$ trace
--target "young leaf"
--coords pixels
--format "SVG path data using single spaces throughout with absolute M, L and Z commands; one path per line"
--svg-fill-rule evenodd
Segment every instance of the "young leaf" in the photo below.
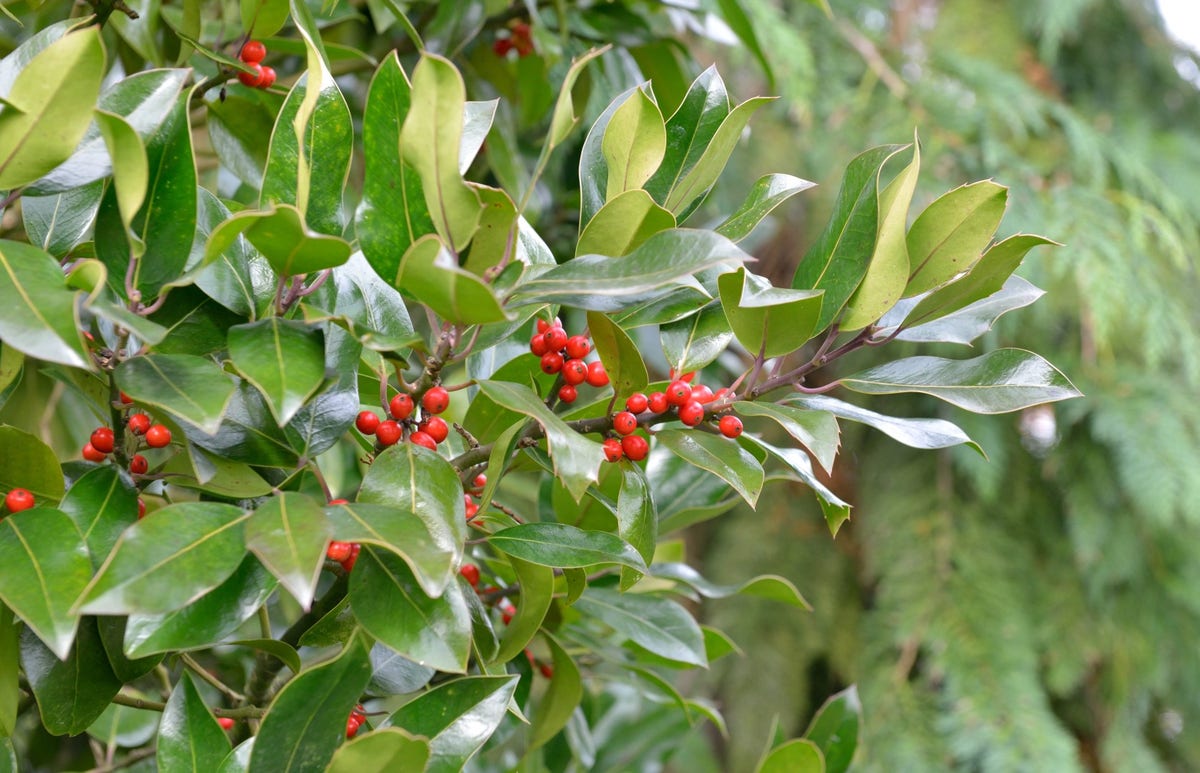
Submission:
M 260 321 L 231 327 L 228 331 L 229 358 L 240 374 L 261 392 L 279 426 L 285 426 L 305 403 L 321 386 L 325 378 L 325 345 L 321 331 L 306 324 L 273 316 Z
M 751 273 L 743 265 L 737 271 L 721 275 L 718 281 L 723 308 L 733 333 L 749 352 L 771 358 L 792 352 L 811 337 L 823 315 L 824 290 L 798 290 L 773 287 L 767 279 Z
M 549 567 L 584 567 L 601 564 L 619 564 L 644 572 L 646 565 L 635 549 L 621 538 L 606 532 L 583 530 L 567 524 L 545 522 L 522 524 L 497 531 L 488 538 L 488 542 L 498 550 L 530 562 Z
M 149 169 L 146 150 L 136 131 L 120 116 L 97 109 L 95 119 L 100 129 L 114 166 L 113 182 L 120 216 L 134 249 L 134 255 L 139 256 L 144 253 L 145 246 L 139 237 L 129 229 L 144 200 L 149 182 Z
M 680 605 L 668 599 L 643 594 L 629 593 L 623 594 L 608 588 L 590 587 L 573 607 L 586 617 L 595 618 L 607 624 L 620 634 L 654 654 L 675 662 L 704 667 L 708 667 L 702 632 L 693 617 Z
M 489 285 L 469 271 L 459 268 L 457 262 L 437 235 L 427 235 L 419 239 L 410 246 L 401 259 L 393 284 L 398 289 L 427 306 L 445 320 L 466 325 L 505 321 L 508 317 Z
M 940 419 L 916 418 L 911 419 L 888 416 L 824 395 L 798 395 L 788 398 L 788 402 L 816 411 L 825 411 L 838 417 L 872 426 L 902 444 L 918 449 L 937 449 L 967 444 L 982 454 L 983 450 L 958 427 L 950 422 Z
M 338 541 L 375 544 L 398 555 L 407 563 L 424 591 L 432 597 L 440 596 L 455 574 L 454 568 L 461 557 L 461 537 L 456 537 L 457 530 L 448 527 L 448 523 L 428 516 L 423 518 L 394 503 L 383 505 L 358 502 L 352 504 L 330 505 L 325 508 L 326 517 L 332 526 L 332 537 Z M 359 494 L 371 500 L 376 495 L 365 491 Z M 377 486 L 381 478 L 372 479 L 372 487 Z
M 676 224 L 674 216 L 655 202 L 645 190 L 635 189 L 620 193 L 606 203 L 583 229 L 576 246 L 576 255 L 597 254 L 617 257 L 628 254 L 655 233 L 674 228 Z
M 815 183 L 785 174 L 767 174 L 757 180 L 742 205 L 714 230 L 735 242 L 740 241 L 750 235 L 758 224 L 777 207 L 792 196 L 815 186 Z
M 270 498 L 252 512 L 245 525 L 246 547 L 255 554 L 305 610 L 311 606 L 326 547 L 332 528 L 319 505 L 311 498 L 299 493 L 287 492 Z
M 819 747 L 808 739 L 793 739 L 771 750 L 758 765 L 755 773 L 826 773 L 825 763 Z
M 200 773 L 207 773 L 216 769 L 231 750 L 229 739 L 208 709 L 192 681 L 191 676 L 185 671 L 180 677 L 167 702 L 159 728 L 157 744 L 156 761 L 160 770 Z
M 904 295 L 908 297 L 941 286 L 962 272 L 970 270 L 980 258 L 999 225 L 1006 207 L 1008 189 L 991 181 L 981 181 L 960 187 L 941 196 L 926 208 L 912 225 L 907 238 L 907 246 L 910 262 L 910 275 Z
M 601 146 L 608 172 L 605 200 L 610 202 L 621 193 L 641 188 L 658 167 L 664 156 L 666 145 L 666 133 L 663 117 L 656 104 L 643 87 L 639 89 L 615 111 L 605 129 Z
M 728 483 L 752 508 L 755 504 L 765 479 L 762 465 L 738 444 L 708 433 L 668 429 L 657 433 L 658 442 L 678 456 L 696 467 L 707 470 Z
M 352 739 L 337 749 L 325 773 L 390 773 L 394 771 L 424 771 L 430 755 L 429 741 L 394 727 L 375 730 Z
M 67 289 L 62 270 L 54 257 L 31 245 L 20 242 L 0 240 L 0 337 L 6 345 L 40 360 L 81 368 L 90 367 L 90 359 L 79 332 L 80 327 L 75 299 L 78 293 Z
M 639 349 L 630 336 L 607 315 L 589 311 L 587 315 L 588 329 L 591 335 L 595 349 L 604 365 L 612 386 L 616 400 L 621 401 L 633 393 L 646 387 L 649 382 L 649 375 Z
M 640 90 L 635 86 L 623 92 L 613 99 L 590 128 L 580 151 L 578 173 L 580 188 L 580 211 L 579 226 L 582 231 L 605 203 L 607 196 L 609 169 L 603 149 L 603 141 L 607 128 L 617 111 Z
M 447 773 L 460 770 L 492 734 L 504 717 L 517 686 L 517 676 L 468 676 L 442 684 L 404 705 L 389 718 L 392 725 L 428 739 L 432 755 L 425 769 L 429 773 Z
M 821 750 L 825 760 L 827 773 L 843 773 L 850 768 L 856 749 L 859 730 L 862 720 L 862 708 L 855 685 L 848 688 L 830 697 L 818 710 L 805 734 L 805 738 L 816 744 Z
M 121 363 L 113 373 L 120 388 L 141 404 L 161 408 L 195 425 L 206 432 L 215 432 L 219 426 L 226 407 L 235 390 L 233 379 L 211 360 L 203 357 L 181 354 L 151 354 L 131 358 Z
M 21 664 L 38 705 L 43 726 L 51 735 L 75 735 L 85 730 L 103 711 L 122 686 L 109 664 L 98 632 L 95 618 L 85 617 L 80 621 L 79 634 L 69 652 L 60 654 L 49 649 L 30 628 L 24 628 L 20 638 Z

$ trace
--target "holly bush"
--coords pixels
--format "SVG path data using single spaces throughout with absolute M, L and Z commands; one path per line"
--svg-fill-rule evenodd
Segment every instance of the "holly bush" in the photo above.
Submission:
M 947 419 L 891 417 L 827 394 L 921 392 L 973 413 L 1005 412 L 1077 395 L 1066 377 L 1033 352 L 1004 348 L 966 359 L 908 355 L 844 375 L 828 367 L 857 351 L 898 341 L 967 344 L 1041 292 L 1012 273 L 1042 236 L 996 238 L 1008 192 L 991 180 L 963 185 L 915 212 L 919 143 L 871 148 L 849 162 L 832 215 L 785 287 L 772 285 L 743 246 L 773 209 L 812 184 L 782 172 L 761 177 L 733 212 L 714 212 L 705 200 L 765 99 L 732 100 L 714 67 L 695 76 L 679 30 L 724 29 L 762 56 L 738 6 L 647 9 L 636 3 L 516 5 L 498 2 L 310 6 L 298 1 L 94 3 L 95 14 L 75 17 L 65 2 L 25 5 L 0 69 L 0 340 L 0 492 L 0 729 L 5 769 L 124 768 L 203 771 L 636 769 L 670 758 L 690 726 L 723 723 L 717 706 L 686 694 L 680 675 L 738 651 L 732 637 L 699 622 L 699 600 L 749 594 L 806 607 L 791 579 L 766 575 L 719 587 L 688 565 L 682 530 L 757 499 L 767 480 L 799 481 L 813 491 L 835 536 L 851 509 L 829 487 L 842 421 L 863 422 L 918 450 L 974 443 Z M 771 733 L 761 770 L 845 770 L 854 752 L 859 707 L 853 690 L 834 697 L 800 740 Z

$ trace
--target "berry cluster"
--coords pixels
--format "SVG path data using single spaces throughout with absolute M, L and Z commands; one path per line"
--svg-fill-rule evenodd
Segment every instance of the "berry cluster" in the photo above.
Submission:
M 559 319 L 548 321 L 538 318 L 537 331 L 530 341 L 530 351 L 540 358 L 540 368 L 545 373 L 560 376 L 562 383 L 557 393 L 559 401 L 572 404 L 578 397 L 577 387 L 585 383 L 597 388 L 609 385 L 609 378 L 603 364 L 598 360 L 590 362 L 584 361 L 592 349 L 590 339 L 585 335 L 568 335 Z
M 481 473 L 477 475 L 473 482 L 473 488 L 464 493 L 464 499 L 466 520 L 471 521 L 477 514 L 479 510 L 479 506 L 476 499 L 482 492 L 487 483 L 487 479 L 486 475 Z
M 603 443 L 607 461 L 616 462 L 623 458 L 639 462 L 647 456 L 649 448 L 647 440 L 635 432 L 642 423 L 660 415 L 673 411 L 680 422 L 692 428 L 702 423 L 709 414 L 708 405 L 729 395 L 729 390 L 723 388 L 714 392 L 706 386 L 690 383 L 695 373 L 689 373 L 670 382 L 665 391 L 648 394 L 635 393 L 626 399 L 626 410 L 618 412 L 612 416 L 613 429 L 618 437 L 609 437 Z M 724 414 L 718 421 L 718 430 L 727 438 L 737 438 L 743 431 L 742 421 L 731 414 Z
M 447 422 L 438 415 L 447 410 L 450 405 L 450 394 L 443 386 L 435 385 L 426 390 L 420 397 L 422 417 L 419 421 L 414 417 L 416 405 L 412 395 L 401 392 L 392 397 L 388 406 L 388 412 L 392 418 L 383 420 L 373 411 L 365 410 L 356 416 L 355 426 L 362 435 L 373 435 L 376 439 L 376 451 L 397 444 L 407 435 L 409 442 L 433 450 L 448 437 L 450 428 Z
M 532 31 L 530 25 L 524 21 L 516 20 L 509 25 L 509 35 L 504 37 L 497 37 L 492 46 L 492 50 L 498 57 L 506 57 L 510 51 L 516 50 L 518 57 L 522 58 L 536 52 L 532 37 Z
M 149 463 L 146 457 L 136 452 L 146 448 L 159 449 L 168 447 L 172 441 L 172 434 L 169 428 L 162 424 L 153 422 L 149 415 L 143 412 L 138 411 L 126 414 L 125 425 L 126 435 L 121 439 L 123 451 L 133 451 L 129 458 L 129 471 L 135 475 L 145 475 L 149 469 Z M 113 429 L 106 426 L 99 426 L 91 434 L 89 440 L 83 447 L 81 453 L 85 460 L 96 463 L 103 463 L 117 450 L 118 438 Z M 132 410 L 133 399 L 121 391 L 120 402 L 126 411 Z M 139 518 L 144 512 L 144 503 L 139 500 Z
M 345 572 L 349 573 L 353 568 L 361 549 L 361 544 L 336 541 L 332 541 L 327 548 L 326 557 L 330 560 L 340 564 Z M 339 505 L 348 504 L 348 500 L 340 498 L 330 500 L 329 505 Z
M 244 44 L 239 55 L 241 60 L 253 72 L 239 71 L 238 78 L 242 84 L 252 88 L 268 89 L 276 81 L 276 71 L 271 67 L 260 64 L 267 54 L 265 46 L 262 42 L 251 40 Z

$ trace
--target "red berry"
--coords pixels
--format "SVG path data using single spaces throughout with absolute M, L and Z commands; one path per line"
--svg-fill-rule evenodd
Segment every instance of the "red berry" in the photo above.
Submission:
M 437 416 L 432 416 L 423 421 L 419 426 L 419 430 L 427 434 L 437 443 L 445 441 L 449 433 L 449 426 L 445 420 Z
M 615 438 L 605 438 L 603 446 L 606 459 L 610 462 L 618 462 L 624 455 L 621 441 Z
M 719 421 L 718 426 L 720 432 L 725 436 L 729 438 L 737 438 L 743 431 L 743 423 L 738 417 L 731 415 L 723 415 Z
M 514 47 L 510 38 L 497 38 L 492 45 L 492 49 L 495 54 L 500 57 L 504 57 Z
M 353 738 L 356 734 L 362 723 L 362 720 L 358 719 L 353 713 L 347 720 L 346 731 L 346 738 Z
M 536 356 L 541 357 L 548 352 L 544 336 L 541 332 L 533 336 L 530 341 L 530 351 Z
M 542 356 L 540 364 L 541 369 L 544 373 L 551 374 L 555 374 L 562 370 L 564 363 L 562 356 L 555 351 L 550 351 Z
M 217 720 L 220 727 L 224 730 L 229 730 L 233 728 L 235 724 L 235 719 L 228 717 L 221 717 Z
M 380 423 L 380 419 L 377 414 L 371 411 L 363 411 L 358 414 L 355 424 L 359 432 L 365 435 L 374 435 Z
M 622 411 L 614 415 L 613 420 L 613 427 L 616 432 L 622 435 L 629 435 L 635 431 L 638 425 L 636 417 L 633 413 L 626 411 Z
M 434 386 L 425 392 L 421 400 L 421 404 L 424 411 L 431 414 L 439 414 L 445 411 L 449 407 L 450 399 L 449 393 L 443 386 Z
M 553 678 L 553 669 L 551 665 L 543 663 L 539 666 L 539 670 L 543 677 L 549 679 Z
M 730 389 L 722 387 L 714 392 L 714 401 L 720 400 L 730 395 Z
M 143 499 L 140 496 L 137 501 L 137 506 L 138 514 L 137 516 L 139 520 L 145 517 L 146 511 L 146 505 Z
M 501 606 L 502 618 L 503 622 L 506 624 L 510 623 L 516 612 L 515 606 L 509 601 L 505 600 Z
M 710 388 L 704 385 L 697 384 L 692 386 L 692 392 L 691 399 L 702 404 L 707 404 L 711 402 L 715 399 L 715 395 Z
M 93 462 L 103 462 L 107 458 L 107 454 L 95 448 L 93 444 L 90 442 L 84 445 L 82 451 L 82 455 L 85 460 Z
M 330 500 L 329 501 L 329 505 L 345 505 L 350 504 L 348 500 L 344 498 L 335 498 Z
M 567 356 L 571 358 L 582 359 L 591 351 L 591 346 L 587 337 L 582 335 L 577 335 L 569 337 L 565 346 Z
M 345 561 L 351 557 L 353 550 L 353 545 L 347 542 L 333 541 L 328 546 L 326 553 L 327 559 L 340 563 Z
M 474 488 L 478 489 L 482 489 L 486 486 L 487 482 L 487 476 L 481 472 L 480 474 L 476 476 L 473 482 Z
M 684 405 L 679 408 L 679 418 L 681 422 L 688 426 L 696 426 L 704 419 L 704 408 L 702 404 L 694 400 L 690 400 Z
M 412 433 L 409 438 L 410 443 L 426 448 L 432 451 L 436 451 L 437 443 L 431 435 L 426 432 L 418 430 Z
M 621 445 L 625 456 L 632 461 L 641 461 L 647 456 L 649 449 L 648 441 L 644 438 L 638 435 L 628 435 L 621 440 Z
M 568 336 L 565 330 L 560 327 L 552 327 L 543 334 L 548 352 L 559 352 L 565 348 L 568 340 Z
M 566 403 L 572 403 L 578 398 L 578 392 L 576 386 L 569 384 L 565 384 L 559 389 L 558 396 L 561 402 Z
M 552 320 L 548 320 L 541 318 L 536 318 L 536 329 L 539 334 L 543 334 L 553 327 L 560 327 L 562 326 L 561 322 L 557 317 Z
M 277 74 L 273 67 L 264 65 L 262 68 L 262 78 L 257 87 L 261 89 L 267 89 L 271 87 L 276 80 Z
M 677 379 L 669 384 L 666 391 L 667 403 L 674 406 L 683 406 L 690 400 L 692 390 L 690 385 L 681 379 Z
M 389 406 L 389 411 L 392 417 L 397 420 L 403 420 L 409 418 L 412 414 L 415 408 L 414 402 L 411 396 L 406 393 L 399 393 L 391 399 Z
M 465 519 L 469 521 L 475 517 L 480 507 L 474 501 L 467 501 L 465 504 Z
M 149 447 L 156 448 L 162 448 L 167 446 L 171 443 L 172 437 L 170 430 L 165 426 L 161 424 L 155 424 L 148 429 L 145 435 L 146 442 Z
M 119 398 L 121 403 L 126 405 L 130 405 L 134 402 L 132 398 L 121 390 L 119 393 Z
M 148 461 L 142 454 L 135 454 L 130 461 L 129 469 L 132 474 L 145 474 L 148 470 Z
M 265 58 L 266 52 L 265 46 L 261 41 L 251 40 L 246 43 L 242 48 L 240 54 L 241 60 L 246 63 L 256 63 L 260 62 Z
M 27 490 L 20 488 L 9 490 L 5 498 L 5 505 L 10 513 L 14 513 L 26 510 L 34 507 L 35 503 L 34 496 Z
M 566 361 L 562 367 L 562 373 L 564 381 L 568 384 L 575 386 L 583 383 L 587 380 L 588 372 L 588 365 L 582 359 L 574 358 Z
M 644 394 L 639 392 L 631 395 L 627 398 L 626 405 L 627 410 L 635 414 L 641 413 L 647 410 L 648 406 L 648 397 Z
M 91 433 L 90 443 L 96 450 L 105 454 L 110 453 L 114 450 L 115 436 L 113 430 L 107 427 L 99 427 Z
M 476 587 L 480 580 L 480 572 L 477 566 L 473 564 L 464 564 L 460 569 L 460 575 L 469 582 L 471 586 Z
M 402 438 L 402 428 L 396 421 L 390 420 L 385 420 L 380 423 L 376 429 L 375 434 L 377 441 L 380 445 L 385 447 L 395 445 Z
M 589 363 L 588 368 L 587 383 L 594 387 L 602 387 L 609 384 L 609 377 L 602 362 L 597 360 Z
M 361 547 L 358 543 L 352 543 L 350 556 L 346 559 L 340 562 L 343 568 L 347 573 L 351 572 L 355 564 L 360 551 Z
M 129 430 L 136 435 L 144 435 L 151 425 L 151 421 L 148 415 L 141 413 L 136 413 L 129 416 L 127 423 Z
M 238 72 L 238 80 L 247 87 L 256 88 L 262 83 L 264 74 L 262 66 L 258 63 L 246 63 L 246 66 L 253 72 L 241 71 Z
M 648 408 L 652 413 L 660 414 L 666 411 L 668 407 L 668 403 L 666 394 L 662 392 L 652 392 L 648 398 Z
M 680 380 L 690 383 L 692 382 L 696 374 L 695 370 L 685 373 L 680 377 Z

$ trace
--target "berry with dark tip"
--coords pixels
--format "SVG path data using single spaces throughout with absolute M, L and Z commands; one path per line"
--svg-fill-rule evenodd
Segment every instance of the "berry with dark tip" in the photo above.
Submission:
M 696 426 L 704 419 L 704 408 L 702 404 L 694 400 L 691 400 L 679 408 L 679 418 L 681 422 L 688 426 Z
M 135 454 L 130 460 L 129 469 L 132 474 L 145 474 L 148 470 L 148 460 L 142 454 Z
M 719 431 L 725 436 L 729 438 L 735 438 L 741 435 L 743 431 L 743 423 L 738 417 L 731 415 L 726 415 L 721 417 L 718 424 Z
M 569 384 L 565 384 L 559 389 L 558 394 L 559 400 L 564 403 L 572 403 L 578 398 L 578 389 L 573 385 Z
M 445 420 L 438 416 L 431 416 L 423 421 L 419 426 L 419 430 L 430 436 L 435 442 L 439 444 L 447 439 L 449 432 L 449 426 Z
M 149 416 L 143 413 L 136 413 L 129 416 L 127 423 L 129 430 L 136 435 L 144 435 L 150 427 L 152 423 Z
M 565 383 L 574 386 L 584 383 L 587 379 L 588 373 L 588 365 L 582 359 L 574 358 L 566 361 L 562 367 L 562 375 Z
M 603 447 L 606 458 L 609 462 L 618 462 L 624 455 L 622 447 L 622 442 L 616 438 L 609 437 L 603 443 Z
M 246 63 L 256 63 L 260 62 L 265 58 L 266 52 L 266 47 L 262 42 L 255 40 L 250 40 L 242 48 L 240 54 L 241 60 Z
M 669 384 L 665 394 L 669 405 L 680 407 L 686 404 L 691 398 L 692 389 L 690 385 L 681 379 L 677 379 Z
M 443 386 L 434 386 L 426 391 L 421 400 L 421 404 L 424 411 L 431 414 L 439 414 L 445 411 L 449 407 L 450 399 L 449 393 Z
M 580 359 L 586 357 L 591 350 L 591 346 L 587 337 L 582 335 L 576 335 L 568 338 L 565 345 L 566 354 L 569 358 Z
M 554 351 L 549 351 L 541 357 L 540 365 L 541 369 L 544 373 L 552 375 L 558 373 L 562 370 L 564 362 L 562 356 L 558 353 Z
M 5 498 L 5 506 L 10 513 L 14 513 L 26 510 L 35 506 L 35 499 L 31 492 L 22 488 L 16 488 L 9 491 Z
M 669 405 L 667 399 L 666 394 L 662 392 L 652 392 L 648 398 L 648 409 L 652 412 L 658 414 L 664 413 L 668 409 Z
M 638 425 L 637 420 L 633 413 L 626 411 L 622 411 L 614 415 L 613 420 L 613 427 L 616 432 L 622 435 L 629 435 L 635 431 Z
M 409 418 L 415 409 L 415 405 L 411 395 L 404 393 L 399 393 L 392 397 L 389 403 L 389 412 L 393 418 L 399 421 Z

